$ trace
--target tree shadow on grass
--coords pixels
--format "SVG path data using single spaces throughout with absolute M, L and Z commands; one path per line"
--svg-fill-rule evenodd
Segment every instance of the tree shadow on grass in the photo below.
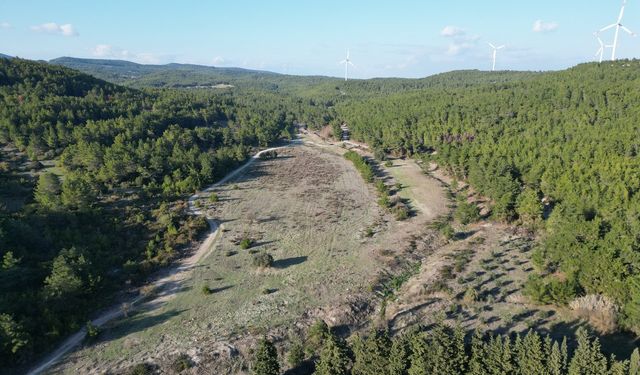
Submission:
M 273 268 L 282 269 L 301 264 L 307 261 L 309 257 L 305 256 L 302 256 L 298 257 L 294 257 L 282 259 L 277 260 L 273 262 L 272 266 Z
M 134 333 L 144 331 L 152 327 L 163 323 L 179 315 L 188 310 L 189 309 L 183 309 L 181 310 L 169 310 L 159 314 L 156 314 L 141 312 L 129 317 L 119 319 L 110 324 L 106 327 L 104 332 L 99 335 L 98 342 L 106 342 L 118 339 Z

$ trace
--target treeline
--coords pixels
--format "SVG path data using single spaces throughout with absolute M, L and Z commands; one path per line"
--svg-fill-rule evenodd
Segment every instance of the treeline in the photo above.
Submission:
M 188 215 L 184 197 L 218 179 L 247 159 L 253 149 L 293 136 L 295 123 L 302 117 L 310 121 L 321 113 L 304 102 L 266 93 L 218 94 L 201 91 L 140 91 L 123 88 L 65 68 L 18 59 L 0 59 L 0 145 L 18 148 L 15 152 L 8 148 L 0 154 L 0 277 L 0 369 L 28 362 L 63 337 L 85 325 L 90 313 L 110 303 L 114 292 L 141 281 L 158 266 L 167 264 L 209 227 L 204 219 Z M 56 168 L 43 169 L 54 161 Z
M 487 82 L 465 87 L 437 87 L 378 98 L 340 103 L 336 107 L 339 117 L 347 122 L 354 138 L 366 142 L 376 150 L 397 155 L 410 155 L 434 161 L 458 179 L 468 181 L 477 192 L 491 199 L 494 219 L 511 222 L 519 221 L 534 229 L 546 228 L 542 243 L 536 251 L 535 260 L 545 281 L 542 285 L 553 285 L 541 299 L 562 304 L 575 297 L 590 294 L 602 294 L 611 297 L 620 308 L 618 323 L 640 333 L 640 193 L 640 167 L 638 134 L 640 129 L 640 61 L 623 61 L 613 63 L 581 65 L 566 71 L 541 74 L 509 81 L 496 74 L 496 83 Z M 560 290 L 560 298 L 555 298 L 554 290 Z
M 532 331 L 512 336 L 502 335 L 485 336 L 477 330 L 469 340 L 461 327 L 451 328 L 440 323 L 426 331 L 418 330 L 391 337 L 384 331 L 373 331 L 365 337 L 358 336 L 346 341 L 331 332 L 323 321 L 311 327 L 305 345 L 296 342 L 290 347 L 286 357 L 289 366 L 297 373 L 312 373 L 320 375 L 413 375 L 446 374 L 501 375 L 505 374 L 572 375 L 634 375 L 640 373 L 640 354 L 637 348 L 628 360 L 617 360 L 614 356 L 608 357 L 601 352 L 599 340 L 590 338 L 586 330 L 581 328 L 576 333 L 575 345 L 570 348 L 565 337 L 562 341 L 554 341 L 548 336 L 542 336 Z M 267 339 L 260 341 L 255 357 L 252 370 L 255 375 L 280 375 L 280 366 L 275 348 Z

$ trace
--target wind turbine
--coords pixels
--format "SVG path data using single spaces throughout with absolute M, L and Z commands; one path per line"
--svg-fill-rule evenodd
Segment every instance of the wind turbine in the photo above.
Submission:
M 498 46 L 497 47 L 493 44 L 492 43 L 488 43 L 489 45 L 493 50 L 493 57 L 492 62 L 493 60 L 492 67 L 492 71 L 495 71 L 497 52 L 497 51 L 505 47 L 504 45 Z
M 612 48 L 612 55 L 611 60 L 614 61 L 616 57 L 616 53 L 618 44 L 619 33 L 621 29 L 628 33 L 628 34 L 632 36 L 636 36 L 637 35 L 622 24 L 622 20 L 624 15 L 625 7 L 628 0 L 623 0 L 623 2 L 619 16 L 616 23 L 610 25 L 602 28 L 599 32 L 602 32 L 614 28 L 616 29 L 613 43 Z
M 344 64 L 345 66 L 345 81 L 349 80 L 348 79 L 348 69 L 349 65 L 354 66 L 350 59 L 350 53 L 348 49 L 347 52 L 346 59 L 341 61 L 340 64 Z
M 599 63 L 602 63 L 604 54 L 604 51 L 605 47 L 610 47 L 605 45 L 604 43 L 597 32 L 595 32 L 594 35 L 597 39 L 598 42 L 600 46 L 596 53 L 595 52 L 595 56 L 599 57 Z

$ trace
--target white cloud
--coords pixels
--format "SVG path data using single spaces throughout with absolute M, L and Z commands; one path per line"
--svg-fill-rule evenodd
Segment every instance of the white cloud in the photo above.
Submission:
M 450 25 L 444 28 L 441 32 L 441 36 L 448 37 L 458 37 L 463 36 L 467 33 L 466 32 L 465 30 L 456 26 Z
M 464 52 L 473 48 L 475 44 L 466 42 L 454 42 L 449 44 L 446 54 L 450 56 L 455 56 L 459 55 Z
M 98 44 L 93 48 L 92 53 L 93 57 L 112 59 L 122 59 L 144 64 L 159 64 L 162 62 L 160 57 L 151 53 L 131 53 L 130 51 L 107 44 Z
M 0 29 L 11 29 L 12 27 L 12 26 L 9 22 L 3 21 L 5 22 L 0 22 Z
M 557 30 L 559 26 L 559 24 L 555 22 L 545 22 L 542 20 L 536 20 L 533 25 L 533 31 L 538 33 L 551 32 Z
M 31 28 L 33 31 L 52 34 L 57 34 L 69 37 L 71 36 L 75 36 L 79 35 L 75 28 L 70 24 L 65 24 L 59 25 L 53 22 L 45 23 L 40 25 L 32 26 Z

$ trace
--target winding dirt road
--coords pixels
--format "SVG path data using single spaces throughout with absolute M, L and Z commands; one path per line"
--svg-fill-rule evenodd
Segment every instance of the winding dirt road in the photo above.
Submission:
M 156 294 L 152 298 L 142 294 L 126 302 L 130 311 L 136 308 L 141 302 L 146 300 L 145 304 L 153 305 L 163 302 L 172 297 L 179 288 L 177 283 L 189 277 L 195 265 L 202 259 L 209 255 L 219 234 L 219 225 L 213 218 L 205 216 L 210 226 L 210 231 L 206 239 L 192 255 L 187 258 L 183 259 L 161 273 L 158 279 L 149 284 Z M 62 342 L 54 351 L 49 354 L 30 370 L 26 375 L 35 375 L 43 373 L 84 340 L 87 328 L 83 328 Z M 290 146 L 282 146 L 267 149 L 257 153 L 243 165 L 227 175 L 221 180 L 205 189 L 205 192 L 210 192 L 221 185 L 226 183 L 237 176 L 259 158 L 262 153 L 281 149 Z M 107 310 L 91 321 L 94 326 L 100 327 L 113 320 L 122 317 L 125 313 L 121 303 Z M 196 215 L 205 215 L 207 214 L 195 206 L 195 202 L 201 195 L 197 193 L 189 198 L 189 213 Z

